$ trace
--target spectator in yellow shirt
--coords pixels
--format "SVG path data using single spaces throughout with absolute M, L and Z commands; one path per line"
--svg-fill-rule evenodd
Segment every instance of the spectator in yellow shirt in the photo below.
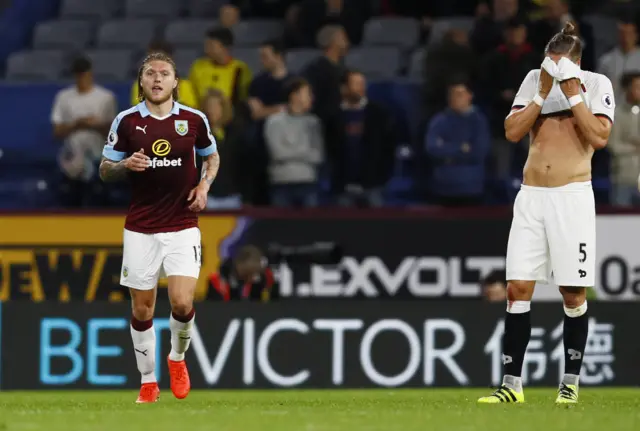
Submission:
M 235 105 L 247 99 L 248 95 L 248 90 L 252 80 L 252 73 L 246 63 L 231 56 L 230 49 L 233 44 L 233 33 L 227 28 L 218 27 L 210 30 L 207 34 L 207 38 L 205 42 L 205 52 L 206 56 L 195 61 L 190 70 L 189 77 L 200 99 L 205 98 L 211 88 L 219 90 Z
M 199 98 L 198 98 L 191 82 L 187 79 L 179 79 L 178 89 L 179 99 L 180 103 L 199 110 Z M 173 49 L 171 45 L 164 41 L 159 40 L 151 43 L 147 49 L 147 54 L 154 52 L 163 52 L 170 56 L 172 55 Z M 135 105 L 141 102 L 138 92 L 138 84 L 136 80 L 133 84 L 131 92 L 131 104 Z

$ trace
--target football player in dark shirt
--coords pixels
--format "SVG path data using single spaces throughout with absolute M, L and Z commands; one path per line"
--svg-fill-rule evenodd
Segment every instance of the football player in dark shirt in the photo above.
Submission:
M 196 213 L 205 208 L 209 188 L 216 176 L 220 162 L 215 141 L 206 118 L 201 112 L 176 102 L 178 83 L 175 62 L 164 53 L 152 53 L 145 58 L 138 75 L 139 94 L 144 95 L 141 103 L 119 114 L 113 122 L 103 153 L 99 174 L 103 181 L 112 181 L 128 176 L 132 189 L 132 197 L 125 223 L 124 235 L 123 262 L 120 284 L 129 288 L 132 300 L 131 334 L 142 385 L 137 403 L 148 403 L 157 401 L 159 393 L 155 372 L 156 337 L 153 322 L 158 277 L 166 275 L 168 279 L 168 293 L 172 309 L 170 318 L 171 350 L 168 359 L 171 390 L 177 398 L 186 398 L 190 389 L 190 381 L 184 357 L 189 346 L 195 315 L 193 299 L 201 264 L 201 237 Z M 204 158 L 201 176 L 196 167 L 196 155 Z

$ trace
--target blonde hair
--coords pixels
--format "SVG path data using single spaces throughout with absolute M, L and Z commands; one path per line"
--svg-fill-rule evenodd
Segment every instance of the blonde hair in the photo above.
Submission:
M 153 52 L 147 55 L 144 59 L 138 71 L 137 79 L 138 85 L 138 99 L 140 103 L 145 100 L 144 94 L 141 82 L 143 72 L 145 68 L 150 62 L 157 61 L 163 61 L 171 65 L 174 71 L 177 80 L 178 77 L 176 64 L 173 59 L 167 53 L 158 51 L 159 52 Z M 178 91 L 178 84 L 172 91 L 173 100 L 178 101 L 179 94 Z
M 576 60 L 581 58 L 583 49 L 582 42 L 578 35 L 577 27 L 574 23 L 567 21 L 560 33 L 558 33 L 550 40 L 545 49 L 545 53 L 561 55 L 568 55 L 571 59 Z

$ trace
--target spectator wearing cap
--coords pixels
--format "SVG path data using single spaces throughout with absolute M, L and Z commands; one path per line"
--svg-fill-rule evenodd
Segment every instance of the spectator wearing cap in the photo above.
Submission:
M 246 63 L 233 57 L 230 51 L 234 40 L 232 31 L 221 26 L 208 31 L 205 43 L 205 57 L 196 60 L 192 66 L 189 75 L 189 79 L 194 87 L 199 100 L 205 99 L 210 89 L 218 89 L 236 106 L 247 99 L 249 86 L 252 80 L 252 73 Z
M 622 88 L 621 81 L 622 76 L 627 73 L 640 71 L 640 49 L 638 46 L 638 29 L 635 22 L 628 20 L 621 20 L 618 24 L 618 46 L 600 58 L 598 66 L 598 72 L 607 76 L 612 82 L 616 98 L 620 99 L 624 99 L 624 89 Z
M 178 102 L 187 106 L 197 109 L 199 108 L 199 102 L 194 90 L 193 86 L 189 80 L 180 78 L 179 81 L 179 85 L 178 90 L 179 98 Z M 173 56 L 173 48 L 168 42 L 157 40 L 159 41 L 154 41 L 148 46 L 147 55 L 156 52 L 162 52 L 170 56 Z M 131 104 L 135 105 L 141 102 L 138 90 L 139 87 L 138 82 L 134 82 L 131 91 Z
M 525 20 L 515 17 L 506 23 L 504 33 L 504 43 L 484 58 L 484 66 L 480 68 L 481 72 L 481 98 L 487 102 L 491 129 L 495 142 L 493 149 L 495 161 L 496 173 L 501 179 L 510 172 L 510 162 L 514 144 L 504 140 L 504 120 L 510 111 L 512 103 L 521 83 L 530 70 L 539 68 L 540 60 L 538 55 L 527 41 L 527 26 Z
M 91 204 L 93 188 L 96 179 L 97 167 L 101 157 L 102 149 L 112 121 L 117 113 L 117 105 L 115 95 L 110 91 L 94 83 L 91 61 L 81 56 L 73 61 L 71 68 L 75 81 L 74 85 L 59 91 L 54 100 L 51 116 L 54 137 L 64 142 L 58 158 L 60 168 L 63 174 L 63 179 L 60 185 L 61 198 L 65 206 L 80 207 Z

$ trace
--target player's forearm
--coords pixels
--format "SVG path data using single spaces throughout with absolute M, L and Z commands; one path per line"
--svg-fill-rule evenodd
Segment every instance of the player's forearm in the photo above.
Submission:
M 220 163 L 220 159 L 219 154 L 220 153 L 216 152 L 204 158 L 202 173 L 201 184 L 206 184 L 207 188 L 211 186 L 217 175 L 219 169 Z
M 584 103 L 580 103 L 571 109 L 582 133 L 594 149 L 601 149 L 605 147 L 607 143 L 611 129 L 604 124 L 598 117 L 591 113 Z
M 532 129 L 542 110 L 541 106 L 531 101 L 528 106 L 512 113 L 505 119 L 505 136 L 508 141 L 516 143 L 522 140 Z
M 124 161 L 116 162 L 103 158 L 100 165 L 99 172 L 101 180 L 105 182 L 111 182 L 120 180 L 125 177 L 127 170 L 125 166 Z

